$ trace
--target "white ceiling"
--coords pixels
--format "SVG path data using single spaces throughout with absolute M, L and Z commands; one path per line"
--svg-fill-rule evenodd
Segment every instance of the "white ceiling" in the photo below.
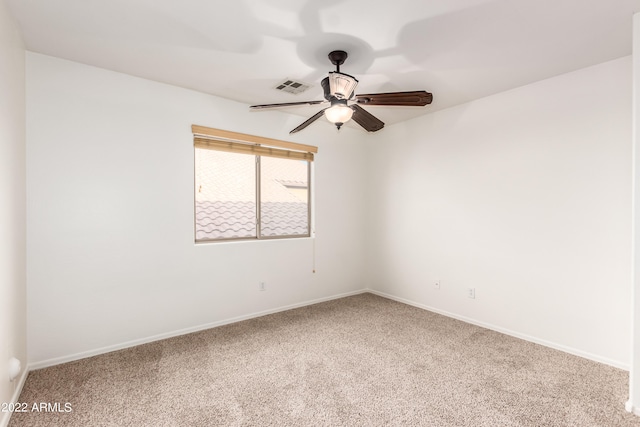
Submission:
M 507 90 L 550 77 L 631 54 L 632 13 L 640 11 L 640 0 L 323 0 L 5 0 L 21 28 L 26 45 L 29 50 L 179 86 L 250 104 L 289 102 L 323 99 L 319 81 L 335 68 L 325 56 L 333 49 L 347 50 L 349 56 L 341 71 L 355 76 L 361 82 L 355 93 L 366 93 L 425 89 L 435 95 L 433 105 L 426 107 L 365 107 L 371 112 L 389 124 Z M 286 77 L 314 84 L 312 88 L 297 96 L 272 89 Z M 320 107 L 305 107 L 287 110 L 307 117 Z M 584 88 L 594 91 L 594 103 L 597 99 L 597 88 Z

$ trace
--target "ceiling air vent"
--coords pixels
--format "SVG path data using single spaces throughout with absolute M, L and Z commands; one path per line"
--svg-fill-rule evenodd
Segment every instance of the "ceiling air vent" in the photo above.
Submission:
M 276 90 L 282 91 L 294 94 L 298 94 L 304 92 L 312 86 L 310 84 L 304 83 L 290 79 L 285 79 L 283 82 L 275 86 Z

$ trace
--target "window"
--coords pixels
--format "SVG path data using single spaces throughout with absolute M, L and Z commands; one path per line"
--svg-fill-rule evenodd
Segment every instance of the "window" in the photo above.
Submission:
M 310 187 L 311 165 L 316 147 L 208 128 L 194 125 L 195 177 L 195 242 L 241 239 L 258 239 L 302 237 L 310 237 Z

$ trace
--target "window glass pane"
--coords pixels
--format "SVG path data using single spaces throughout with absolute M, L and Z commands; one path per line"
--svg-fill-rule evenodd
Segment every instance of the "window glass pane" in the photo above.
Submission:
M 261 236 L 265 237 L 282 236 L 309 235 L 309 214 L 308 197 L 309 191 L 308 178 L 309 162 L 296 160 L 268 157 L 261 157 Z
M 195 148 L 195 213 L 196 241 L 201 240 L 223 239 L 256 237 L 256 191 L 255 156 L 204 149 Z

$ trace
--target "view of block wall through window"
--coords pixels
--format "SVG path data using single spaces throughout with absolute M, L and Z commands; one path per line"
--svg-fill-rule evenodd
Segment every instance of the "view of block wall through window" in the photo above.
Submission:
M 307 236 L 310 234 L 309 221 L 309 162 L 305 160 L 287 159 L 231 152 L 195 147 L 195 225 L 196 241 Z M 257 191 L 258 175 L 260 192 Z

